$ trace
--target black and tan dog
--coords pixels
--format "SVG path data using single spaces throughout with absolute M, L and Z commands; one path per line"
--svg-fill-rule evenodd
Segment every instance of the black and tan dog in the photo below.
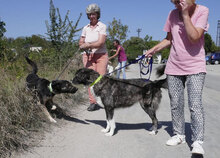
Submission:
M 166 79 L 159 80 L 153 81 L 147 81 L 143 79 L 129 79 L 125 80 L 113 78 L 109 76 L 101 76 L 95 71 L 91 69 L 83 68 L 77 71 L 73 80 L 73 84 L 79 84 L 90 85 L 91 91 L 96 98 L 98 103 L 104 107 L 106 113 L 107 127 L 101 131 L 108 136 L 112 136 L 116 127 L 113 117 L 115 108 L 122 108 L 129 107 L 133 105 L 138 102 L 139 102 L 144 111 L 149 115 L 152 120 L 152 130 L 149 134 L 156 134 L 157 131 L 158 121 L 156 117 L 156 111 L 161 100 L 162 96 L 161 88 L 167 88 Z
M 55 80 L 51 82 L 49 80 L 42 78 L 40 78 L 37 74 L 38 69 L 36 64 L 31 60 L 27 57 L 25 57 L 27 62 L 32 66 L 32 71 L 26 78 L 26 80 L 27 88 L 32 91 L 38 102 L 36 103 L 41 107 L 43 111 L 46 115 L 50 121 L 56 123 L 56 120 L 53 119 L 48 111 L 53 111 L 56 113 L 60 113 L 63 111 L 62 110 L 57 104 L 56 106 L 54 102 L 53 104 L 53 98 L 56 94 L 67 93 L 75 93 L 78 89 L 72 85 L 73 84 L 66 80 Z

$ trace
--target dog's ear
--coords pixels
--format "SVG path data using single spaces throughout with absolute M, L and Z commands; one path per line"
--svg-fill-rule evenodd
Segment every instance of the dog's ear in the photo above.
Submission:
M 94 70 L 86 68 L 83 68 L 82 71 L 84 73 L 88 73 L 89 74 L 93 72 Z
M 61 87 L 62 85 L 60 80 L 53 80 L 52 83 L 52 88 L 55 92 L 56 90 L 56 93 L 61 90 Z
M 168 88 L 168 84 L 166 78 L 165 79 L 157 80 L 153 81 L 154 87 L 160 88 L 164 88 L 167 89 Z
M 73 80 L 72 83 L 77 84 L 83 84 L 85 85 L 90 84 L 90 74 L 92 71 L 92 70 L 87 68 L 83 68 L 81 69 L 80 69 L 77 71 Z
M 77 84 L 81 84 L 88 85 L 92 83 L 96 80 L 99 75 L 98 72 L 95 71 L 91 69 L 85 68 L 81 68 L 83 69 L 80 69 L 77 71 L 73 80 L 72 83 Z
M 166 66 L 167 65 L 162 65 L 157 68 L 156 69 L 156 75 L 157 77 L 161 77 L 164 73 Z

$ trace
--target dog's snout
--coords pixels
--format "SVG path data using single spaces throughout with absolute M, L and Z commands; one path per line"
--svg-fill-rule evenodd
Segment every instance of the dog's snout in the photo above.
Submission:
M 79 89 L 75 87 L 74 87 L 75 92 Z
M 75 78 L 77 77 L 73 78 L 72 83 L 74 84 L 78 84 L 77 78 Z
M 72 87 L 72 91 L 71 89 L 72 93 L 76 93 L 74 92 L 78 91 L 78 88 L 76 87 Z

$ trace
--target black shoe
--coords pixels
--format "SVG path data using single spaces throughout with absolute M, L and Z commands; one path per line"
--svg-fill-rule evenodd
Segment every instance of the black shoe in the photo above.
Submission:
M 93 103 L 91 104 L 90 105 L 87 109 L 89 111 L 95 111 L 100 109 L 100 106 L 96 103 L 97 104 Z

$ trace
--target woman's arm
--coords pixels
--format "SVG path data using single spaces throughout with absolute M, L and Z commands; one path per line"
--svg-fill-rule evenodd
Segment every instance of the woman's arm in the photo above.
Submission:
M 113 56 L 109 57 L 109 60 L 113 58 L 119 54 L 121 47 L 118 47 L 117 51 L 116 52 Z
M 85 37 L 83 36 L 81 36 L 79 42 L 79 46 L 80 46 L 85 43 Z
M 168 32 L 166 38 L 164 39 L 159 43 L 150 49 L 151 50 L 146 51 L 145 55 L 146 57 L 150 57 L 154 55 L 155 53 L 160 51 L 164 49 L 165 48 L 166 48 L 171 45 L 172 35 L 170 32 Z
M 90 43 L 85 43 L 85 37 L 83 41 L 83 37 L 81 37 L 79 44 L 81 49 L 88 49 L 99 48 L 103 45 L 105 44 L 106 36 L 106 35 L 101 34 L 100 36 L 99 34 L 99 38 L 98 41 Z
M 193 8 L 194 7 L 194 12 L 197 6 L 190 5 L 188 1 L 184 0 L 182 0 L 180 4 L 182 9 L 182 14 L 183 22 L 185 26 L 185 31 L 186 29 L 187 36 L 191 43 L 195 43 L 201 38 L 204 33 L 204 29 L 195 27 L 192 23 L 191 20 L 191 18 L 189 14 L 189 10 Z
M 191 19 L 188 15 L 184 15 L 186 16 L 183 16 L 183 20 L 185 27 L 185 31 L 186 29 L 187 36 L 191 43 L 195 43 L 201 38 L 204 33 L 204 30 L 201 28 L 197 28 L 192 24 Z

